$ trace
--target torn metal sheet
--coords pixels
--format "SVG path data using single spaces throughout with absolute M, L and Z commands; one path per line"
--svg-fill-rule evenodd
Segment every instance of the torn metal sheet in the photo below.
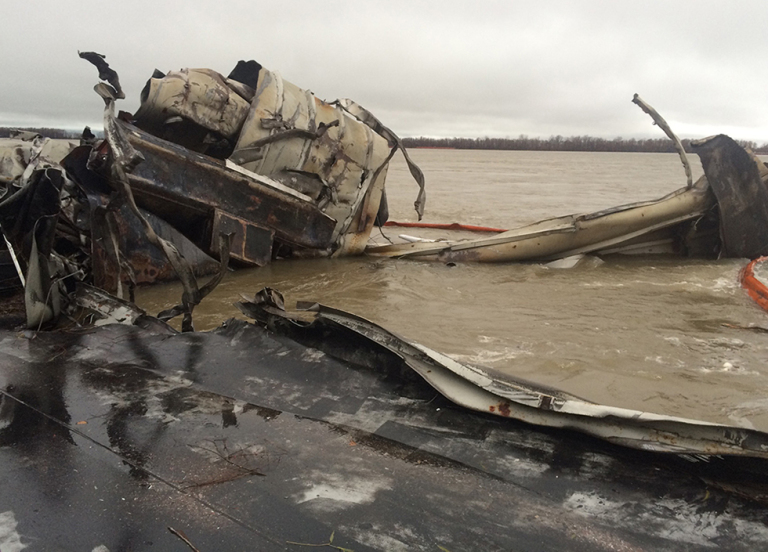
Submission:
M 7 139 L 0 140 L 0 185 L 7 187 L 13 184 L 19 186 L 23 175 L 28 177 L 33 170 L 47 166 L 55 166 L 77 145 L 76 141 L 45 138 L 39 134 L 26 131 L 19 131 Z
M 536 425 L 574 429 L 628 447 L 659 452 L 716 455 L 722 454 L 768 458 L 768 434 L 759 431 L 596 404 L 572 395 L 503 374 L 494 370 L 461 363 L 419 344 L 405 340 L 358 316 L 317 304 L 301 304 L 297 312 L 288 312 L 282 309 L 273 290 L 264 290 L 251 301 L 236 304 L 243 313 L 279 332 L 301 340 L 312 339 L 312 345 L 324 350 L 324 340 L 332 341 L 329 335 L 334 332 L 366 338 L 372 348 L 381 347 L 395 354 L 445 397 L 464 407 L 498 416 L 518 419 Z
M 69 270 L 61 260 L 53 257 L 58 224 L 62 208 L 60 200 L 67 178 L 61 169 L 47 166 L 33 171 L 27 176 L 22 176 L 21 187 L 14 190 L 0 201 L 0 221 L 5 239 L 9 244 L 8 252 L 13 256 L 14 266 L 20 273 L 20 278 L 24 283 L 27 327 L 39 328 L 44 324 L 59 317 L 62 307 L 62 302 L 60 285 L 63 280 L 82 272 L 78 269 Z
M 219 275 L 209 281 L 204 288 L 200 288 L 190 265 L 172 242 L 159 236 L 138 208 L 129 182 L 128 177 L 145 158 L 132 146 L 127 137 L 125 130 L 119 125 L 115 115 L 115 100 L 122 97 L 115 73 L 113 78 L 108 79 L 114 88 L 100 82 L 95 89 L 105 101 L 104 118 L 105 142 L 109 149 L 110 157 L 106 161 L 98 157 L 98 150 L 94 150 L 89 160 L 88 169 L 95 166 L 105 170 L 108 183 L 114 189 L 106 208 L 108 213 L 120 206 L 127 205 L 132 213 L 139 221 L 148 241 L 164 254 L 176 273 L 183 287 L 183 291 L 180 305 L 173 308 L 173 315 L 182 314 L 182 331 L 193 331 L 192 312 L 206 294 L 220 282 L 229 262 L 229 247 L 231 243 L 231 235 L 219 235 L 221 256 L 220 260 L 221 266 Z M 105 78 L 103 58 L 100 63 L 94 62 L 99 68 L 101 79 Z M 114 252 L 118 262 L 122 267 L 120 250 L 116 246 Z M 126 270 L 132 275 L 133 268 L 127 265 Z
M 8 174 L 12 179 L 0 201 L 0 224 L 10 254 L 24 286 L 28 327 L 40 328 L 44 323 L 55 322 L 63 311 L 74 306 L 69 302 L 77 280 L 92 282 L 108 291 L 115 291 L 119 298 L 127 296 L 132 300 L 136 284 L 162 278 L 169 267 L 184 287 L 180 305 L 170 310 L 185 317 L 181 325 L 184 330 L 192 330 L 191 314 L 194 307 L 221 280 L 229 261 L 232 234 L 225 231 L 228 219 L 220 217 L 216 228 L 208 228 L 208 248 L 220 258 L 215 270 L 218 274 L 200 289 L 195 278 L 202 272 L 210 272 L 210 259 L 164 221 L 137 207 L 128 177 L 145 158 L 133 146 L 115 116 L 115 100 L 124 97 L 117 74 L 99 53 L 83 52 L 80 56 L 97 66 L 100 77 L 110 83 L 100 82 L 94 89 L 105 100 L 104 121 L 105 140 L 97 144 L 77 148 L 64 158 L 61 165 L 41 155 L 47 141 L 33 135 L 27 164 L 19 176 L 10 167 Z M 272 235 L 267 231 L 266 240 L 255 232 L 256 228 L 245 224 L 240 251 L 245 256 L 252 254 L 264 262 L 270 257 Z M 86 129 L 83 134 L 84 142 L 93 142 L 93 135 Z M 190 255 L 192 264 L 185 258 L 184 251 Z M 154 250 L 141 249 L 147 245 L 153 246 Z
M 117 289 L 117 279 L 120 269 L 114 256 L 108 249 L 112 238 L 106 219 L 106 208 L 111 190 L 106 180 L 87 168 L 88 159 L 92 149 L 88 147 L 78 147 L 62 160 L 63 167 L 83 191 L 85 208 L 79 210 L 79 225 L 82 231 L 90 234 L 90 255 L 94 285 L 112 293 Z M 163 254 L 147 240 L 140 222 L 131 212 L 126 204 L 110 212 L 116 231 L 117 246 L 132 269 L 135 283 L 140 285 L 177 279 L 176 273 Z M 195 276 L 207 276 L 217 272 L 219 263 L 205 252 L 195 243 L 166 221 L 153 213 L 142 209 L 141 213 L 159 236 L 174 243 L 179 251 L 190 264 Z
M 632 102 L 640 107 L 646 113 L 650 115 L 655 125 L 662 129 L 667 136 L 672 141 L 684 167 L 687 181 L 687 187 L 690 188 L 693 184 L 691 168 L 684 148 L 680 140 L 663 117 L 651 106 L 641 99 L 639 95 L 635 92 Z
M 722 241 L 722 255 L 728 257 L 744 257 L 752 259 L 768 253 L 768 190 L 761 175 L 766 173 L 765 164 L 724 134 L 706 139 L 692 142 L 692 146 L 701 159 L 707 180 L 717 198 L 720 214 L 720 226 Z
M 290 170 L 316 174 L 325 186 L 325 196 L 319 206 L 327 214 L 336 220 L 333 239 L 338 255 L 360 253 L 364 249 L 378 209 L 386 175 L 386 166 L 390 149 L 386 139 L 340 106 L 325 102 L 283 78 L 280 74 L 261 67 L 250 108 L 231 158 L 235 162 L 257 173 L 271 175 Z
M 111 324 L 135 325 L 158 333 L 173 334 L 177 333 L 175 329 L 147 313 L 132 302 L 122 300 L 98 288 L 82 283 L 77 283 L 74 299 L 75 305 L 85 310 L 85 316 L 94 316 L 93 320 L 83 320 L 90 326 L 96 327 Z
M 701 219 L 716 207 L 716 201 L 704 178 L 691 187 L 680 189 L 658 200 L 631 204 L 584 215 L 572 215 L 546 220 L 484 238 L 456 242 L 414 243 L 367 247 L 366 253 L 370 255 L 392 257 L 416 257 L 420 259 L 448 262 L 474 261 L 481 262 L 548 261 L 586 253 L 596 254 L 646 248 L 660 239 L 677 242 L 676 250 L 685 249 L 693 223 Z
M 204 139 L 209 131 L 224 139 L 232 141 L 236 140 L 251 105 L 218 73 L 208 69 L 183 69 L 179 71 L 172 71 L 150 79 L 141 94 L 141 106 L 134 116 L 140 126 L 151 133 L 168 139 L 195 151 L 203 153 L 210 149 L 212 142 Z
M 86 309 L 99 317 L 92 325 L 97 326 L 108 324 L 122 324 L 133 325 L 141 318 L 147 316 L 146 312 L 139 308 L 135 304 L 122 300 L 95 287 L 80 284 L 75 295 L 75 303 L 80 307 Z
M 323 250 L 331 246 L 331 236 L 335 222 L 316 208 L 310 201 L 287 193 L 281 184 L 256 174 L 244 175 L 242 170 L 233 170 L 217 160 L 197 154 L 173 143 L 165 141 L 119 121 L 118 126 L 124 130 L 130 142 L 145 158 L 128 176 L 129 183 L 139 206 L 163 218 L 180 230 L 200 247 L 213 252 L 216 248 L 213 230 L 217 213 L 224 213 L 274 235 L 281 242 L 297 246 Z M 82 155 L 76 158 L 71 156 L 63 161 L 69 170 L 79 175 L 80 180 L 92 182 L 91 187 L 98 187 L 101 176 L 86 169 L 87 158 Z M 260 265 L 265 263 L 264 253 L 257 248 L 250 257 L 247 246 L 241 253 L 241 260 L 247 263 Z M 248 234 L 235 238 L 248 241 Z
M 701 159 L 705 175 L 694 184 L 691 175 L 690 164 L 680 141 L 663 118 L 636 94 L 633 101 L 652 117 L 674 143 L 686 172 L 687 186 L 659 200 L 623 206 L 586 215 L 573 215 L 542 221 L 488 238 L 431 244 L 421 242 L 367 247 L 366 252 L 372 255 L 392 257 L 410 257 L 447 262 L 473 261 L 482 262 L 549 261 L 587 253 L 602 255 L 617 254 L 657 254 L 672 253 L 696 256 L 756 257 L 768 253 L 768 170 L 764 163 L 727 136 L 722 135 L 690 143 Z M 720 236 L 714 231 L 719 224 Z

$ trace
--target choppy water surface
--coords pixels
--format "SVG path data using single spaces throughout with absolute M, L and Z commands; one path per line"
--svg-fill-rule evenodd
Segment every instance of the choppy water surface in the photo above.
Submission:
M 745 260 L 706 261 L 669 258 L 592 258 L 572 269 L 552 269 L 538 264 L 468 265 L 453 266 L 409 260 L 359 259 L 280 261 L 264 268 L 234 272 L 194 311 L 197 329 L 211 328 L 240 313 L 231 305 L 243 293 L 251 295 L 266 284 L 283 292 L 289 305 L 296 300 L 317 301 L 364 316 L 397 333 L 465 361 L 486 365 L 611 405 L 754 427 L 768 431 L 768 333 L 729 326 L 768 325 L 768 315 L 751 302 L 736 280 Z M 427 222 L 459 222 L 508 228 L 545 218 L 577 212 L 588 212 L 625 203 L 658 198 L 686 184 L 677 155 L 651 154 L 416 150 L 411 153 L 428 178 Z M 387 180 L 391 220 L 415 220 L 412 204 L 417 191 L 402 160 L 395 159 Z M 142 289 L 138 302 L 152 313 L 165 308 L 180 297 L 179 285 Z M 695 178 L 702 172 L 696 158 L 692 158 Z M 399 229 L 385 228 L 385 234 L 396 235 Z

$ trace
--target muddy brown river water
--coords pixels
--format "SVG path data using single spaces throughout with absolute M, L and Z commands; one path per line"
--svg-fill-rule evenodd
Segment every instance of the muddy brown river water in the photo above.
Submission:
M 746 259 L 700 260 L 654 257 L 588 258 L 572 269 L 557 269 L 538 264 L 461 265 L 451 267 L 433 262 L 364 258 L 278 261 L 267 267 L 233 272 L 195 311 L 196 329 L 210 329 L 230 317 L 242 317 L 231 303 L 268 285 L 281 291 L 290 305 L 296 300 L 312 300 L 350 311 L 380 324 L 394 332 L 463 361 L 485 365 L 605 404 L 768 430 L 768 333 L 729 326 L 768 326 L 768 315 L 754 304 L 738 284 L 738 274 Z M 600 209 L 662 196 L 686 184 L 683 169 L 676 154 L 656 154 L 413 150 L 411 155 L 426 173 L 428 194 L 425 222 L 453 222 L 510 228 L 545 218 Z M 417 189 L 399 155 L 391 165 L 387 183 L 391 220 L 416 221 L 412 206 Z M 139 290 L 138 303 L 153 314 L 176 303 L 181 295 L 180 286 L 173 284 Z M 695 179 L 703 172 L 695 156 L 691 158 Z M 386 227 L 383 233 L 393 236 L 408 230 Z

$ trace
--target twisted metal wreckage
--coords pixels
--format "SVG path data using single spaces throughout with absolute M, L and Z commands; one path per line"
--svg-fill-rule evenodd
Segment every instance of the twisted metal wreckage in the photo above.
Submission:
M 206 413 L 212 403 L 220 406 L 225 429 L 252 407 L 270 413 L 266 421 L 287 410 L 369 443 L 374 435 L 391 443 L 379 459 L 355 457 L 375 469 L 390 454 L 409 459 L 415 449 L 429 466 L 469 466 L 474 487 L 498 477 L 497 504 L 517 513 L 505 519 L 503 535 L 482 530 L 491 519 L 477 509 L 469 525 L 476 528 L 471 544 L 492 550 L 510 542 L 578 542 L 590 549 L 735 543 L 745 549 L 768 542 L 768 433 L 607 406 L 481 367 L 461 363 L 359 317 L 318 304 L 300 304 L 287 310 L 280 293 L 267 288 L 237 306 L 257 325 L 230 320 L 214 332 L 194 333 L 194 341 L 168 327 L 164 321 L 183 315 L 182 332 L 192 331 L 192 310 L 221 280 L 231 259 L 245 265 L 263 265 L 278 256 L 369 254 L 470 261 L 548 260 L 588 253 L 682 252 L 691 255 L 758 256 L 767 252 L 768 168 L 725 135 L 695 143 L 706 173 L 699 181 L 656 201 L 580 216 L 561 217 L 479 240 L 434 243 L 433 241 L 365 248 L 373 225 L 387 220 L 384 180 L 388 161 L 401 148 L 420 189 L 415 206 L 421 218 L 425 198 L 423 177 L 395 134 L 352 100 L 325 103 L 254 62 L 240 62 L 227 78 L 205 68 L 153 75 L 143 92 L 140 111 L 115 117 L 115 101 L 124 97 L 117 74 L 96 53 L 79 55 L 95 64 L 103 81 L 94 88 L 105 101 L 104 141 L 84 134 L 83 143 L 56 162 L 55 144 L 35 136 L 15 144 L 26 156 L 5 157 L 6 194 L 0 200 L 0 222 L 12 265 L 24 286 L 27 327 L 37 329 L 58 323 L 61 328 L 65 313 L 86 327 L 65 332 L 0 333 L 0 453 L 4 443 L 23 442 L 32 419 L 42 436 L 47 423 L 68 441 L 90 442 L 116 454 L 131 468 L 131 477 L 154 478 L 184 497 L 188 488 L 174 483 L 165 466 L 174 465 L 170 449 L 152 437 L 146 447 L 169 464 L 152 462 L 126 428 L 158 423 L 148 406 L 159 388 L 164 410 L 162 430 L 171 443 L 187 437 L 216 441 Z M 307 540 L 339 522 L 333 508 L 305 508 L 308 498 L 295 501 L 286 519 L 256 523 L 264 505 L 235 487 L 220 496 L 197 494 L 190 499 L 264 539 L 266 550 L 291 526 L 306 525 Z M 405 475 L 398 496 L 408 496 L 415 512 L 431 511 L 446 526 L 459 523 L 449 508 L 453 491 L 422 477 L 429 468 L 398 466 Z M 368 500 L 333 499 L 356 503 L 352 518 L 341 518 L 356 549 L 387 548 L 392 529 L 371 525 L 355 531 L 349 519 L 389 519 L 394 524 L 412 516 L 403 502 L 374 501 L 375 515 L 362 509 Z M 701 528 L 701 516 L 680 514 L 654 506 L 653 490 L 630 489 L 624 483 L 638 474 L 678 490 L 682 508 L 693 508 L 701 493 L 716 493 L 721 503 L 707 510 L 707 537 L 703 542 L 686 540 Z M 133 287 L 178 276 L 185 288 L 179 305 L 151 317 L 133 305 Z M 339 461 L 319 442 L 315 454 L 330 462 L 320 474 L 301 472 L 315 488 L 330 488 L 329 477 L 363 480 L 377 488 L 371 470 L 362 475 Z M 557 482 L 540 474 L 564 473 L 562 460 L 539 458 L 547 449 L 552 453 L 566 441 L 570 455 L 596 452 L 609 459 Z M 94 396 L 110 395 L 106 433 L 92 426 L 75 427 L 66 405 L 85 416 Z M 428 522 L 399 537 L 410 548 L 469 545 L 456 535 L 441 542 Z M 619 523 L 591 502 L 590 488 L 611 487 L 626 507 Z M 215 452 L 237 478 L 264 475 L 216 447 Z M 568 429 L 602 439 L 599 443 L 567 433 L 537 434 L 528 425 Z M 317 368 L 301 356 L 307 346 L 327 354 Z M 223 506 L 228 496 L 242 501 L 240 515 Z M 672 136 L 667 124 L 636 96 L 636 101 Z M 637 458 L 654 459 L 649 464 L 662 473 L 644 473 Z M 307 429 L 283 423 L 287 435 L 306 435 Z M 521 511 L 532 507 L 543 515 L 524 522 Z M 537 452 L 518 447 L 538 435 Z M 79 373 L 78 384 L 65 387 L 61 378 Z M 140 383 L 128 388 L 114 378 L 130 377 Z M 273 492 L 300 495 L 277 482 Z M 583 507 L 587 520 L 567 512 Z M 197 277 L 215 274 L 200 287 Z M 519 486 L 545 498 L 530 498 Z M 523 475 L 513 461 L 530 467 Z M 14 508 L 31 510 L 21 499 Z

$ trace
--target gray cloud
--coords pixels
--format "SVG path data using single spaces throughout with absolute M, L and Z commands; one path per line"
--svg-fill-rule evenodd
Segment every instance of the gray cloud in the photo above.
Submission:
M 133 112 L 138 106 L 138 93 L 154 68 L 209 67 L 226 74 L 239 59 L 254 59 L 325 98 L 350 97 L 362 103 L 402 135 L 461 136 L 537 136 L 587 134 L 602 136 L 662 136 L 630 101 L 635 91 L 657 108 L 682 137 L 695 137 L 726 131 L 738 138 L 768 141 L 768 106 L 762 97 L 768 83 L 762 64 L 767 47 L 768 4 L 763 1 L 554 1 L 454 2 L 444 1 L 208 2 L 193 0 L 178 3 L 138 1 L 113 5 L 103 2 L 69 2 L 41 0 L 4 13 L 4 31 L 0 37 L 4 60 L 0 94 L 0 125 L 100 126 L 102 101 L 91 90 L 96 81 L 95 69 L 77 57 L 77 49 L 100 51 L 120 74 L 128 98 L 120 108 Z

